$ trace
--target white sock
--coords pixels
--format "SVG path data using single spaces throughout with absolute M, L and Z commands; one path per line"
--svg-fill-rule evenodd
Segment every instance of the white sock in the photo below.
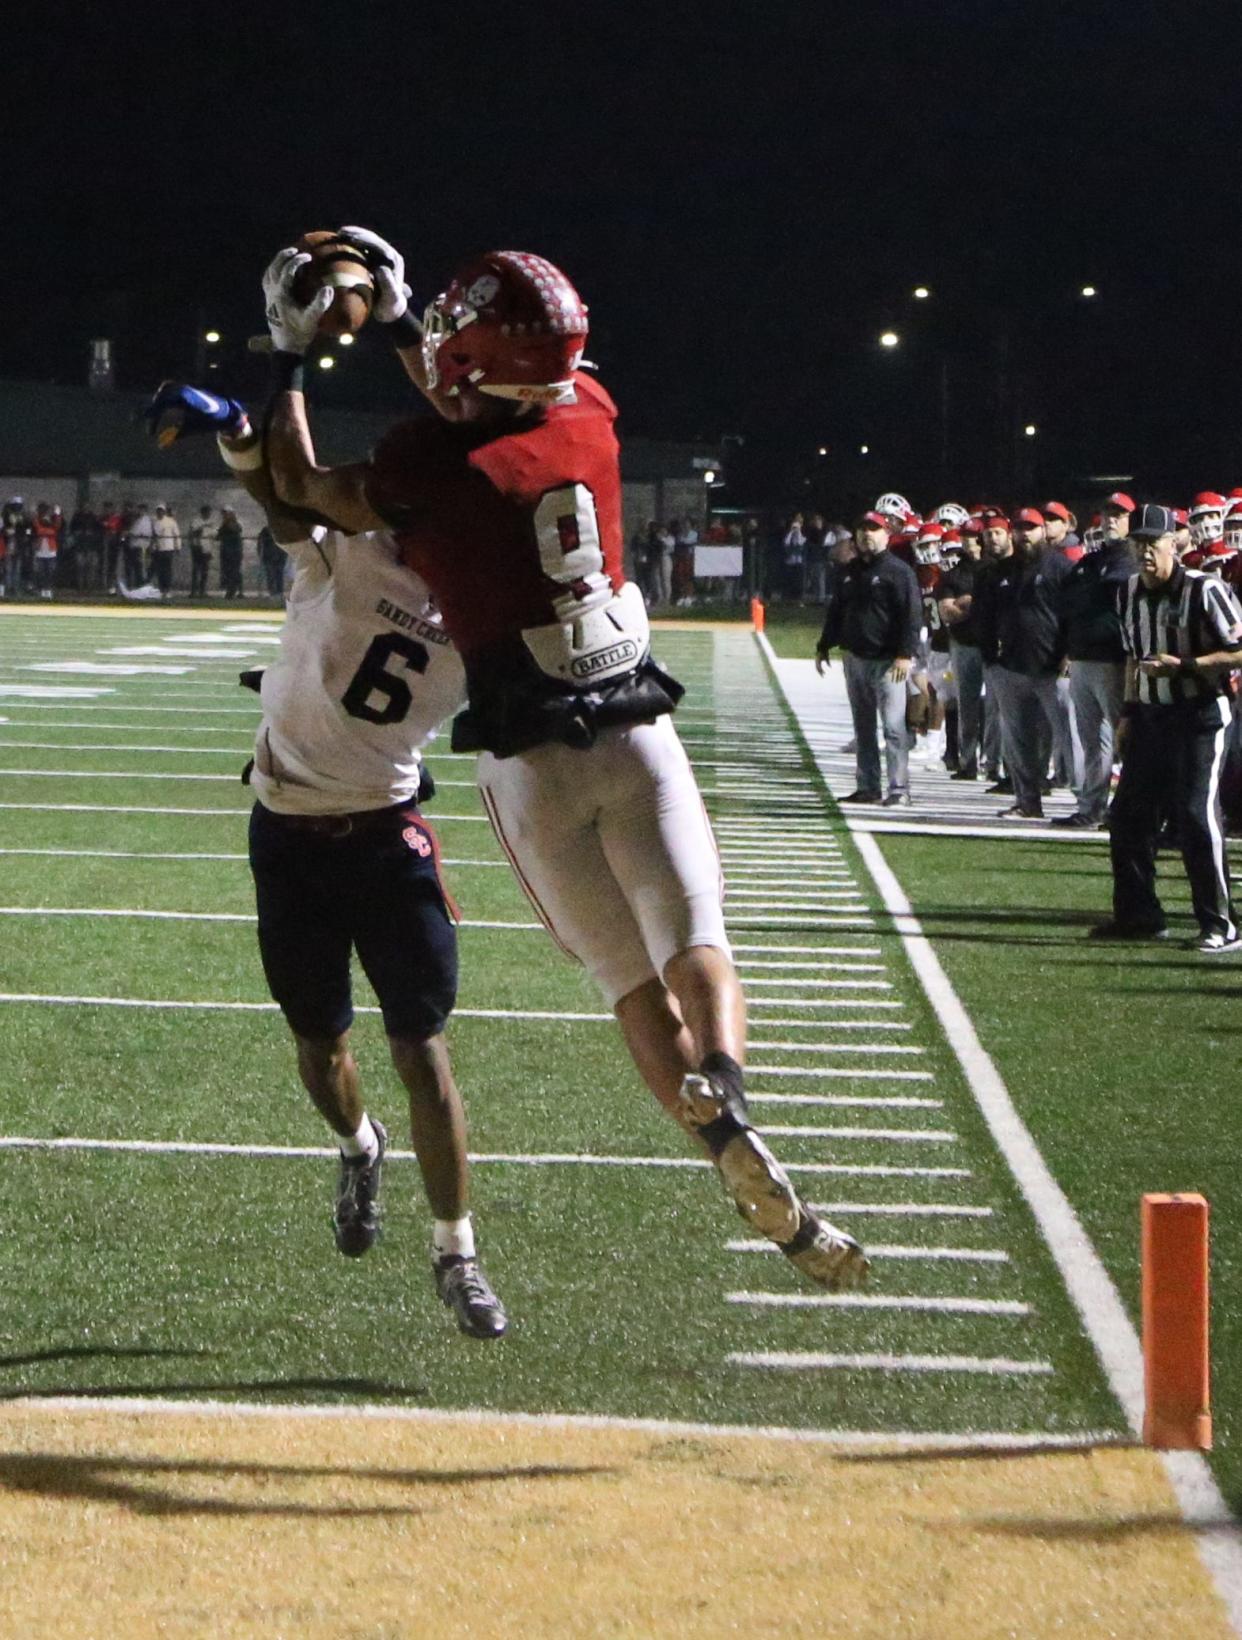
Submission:
M 339 1149 L 346 1158 L 353 1158 L 365 1156 L 372 1161 L 378 1153 L 378 1138 L 368 1115 L 364 1112 L 353 1138 L 338 1136 Z
M 454 1255 L 469 1259 L 474 1258 L 476 1251 L 471 1217 L 467 1215 L 459 1220 L 434 1220 L 432 1249 L 434 1257 L 439 1258 Z

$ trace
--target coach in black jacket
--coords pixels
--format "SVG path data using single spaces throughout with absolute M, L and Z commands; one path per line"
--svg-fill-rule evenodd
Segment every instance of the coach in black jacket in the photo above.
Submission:
M 1052 825 L 1083 829 L 1094 828 L 1102 822 L 1108 805 L 1116 730 L 1124 697 L 1125 655 L 1118 609 L 1119 596 L 1138 567 L 1135 549 L 1128 537 L 1115 535 L 1081 559 L 1061 585 L 1061 607 L 1070 667 L 1070 700 L 1082 756 L 1077 812 L 1054 820 Z
M 1022 509 L 1011 522 L 1016 547 L 1012 559 L 996 569 L 991 587 L 996 665 L 989 681 L 995 681 L 1004 727 L 1005 749 L 1014 787 L 1014 803 L 1001 817 L 1017 820 L 1042 818 L 1042 792 L 1050 744 L 1056 744 L 1061 755 L 1073 764 L 1068 712 L 1056 689 L 1066 655 L 1060 588 L 1073 569 L 1070 562 L 1044 542 L 1042 515 L 1033 509 Z
M 881 802 L 880 763 L 876 724 L 877 712 L 883 717 L 887 784 L 884 806 L 908 806 L 908 734 L 906 723 L 907 681 L 922 626 L 922 603 L 917 579 L 910 566 L 888 553 L 888 522 L 877 512 L 867 512 L 854 530 L 858 557 L 842 566 L 832 583 L 817 652 L 817 670 L 823 674 L 835 645 L 845 649 L 845 674 L 856 739 L 856 789 L 844 802 Z

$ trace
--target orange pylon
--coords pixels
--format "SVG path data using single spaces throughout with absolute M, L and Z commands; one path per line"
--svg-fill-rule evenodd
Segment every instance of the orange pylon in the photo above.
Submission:
M 752 597 L 750 601 L 750 610 L 753 627 L 756 632 L 763 632 L 765 628 L 765 605 L 759 597 Z
M 1144 1443 L 1157 1448 L 1209 1450 L 1212 1445 L 1209 1330 L 1209 1204 L 1201 1194 L 1144 1194 L 1141 1208 L 1142 1328 L 1145 1386 Z

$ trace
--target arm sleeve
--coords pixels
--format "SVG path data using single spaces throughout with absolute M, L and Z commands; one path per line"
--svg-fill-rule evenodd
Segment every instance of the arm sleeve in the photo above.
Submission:
M 816 648 L 818 653 L 826 656 L 839 640 L 842 610 L 841 589 L 843 577 L 840 573 L 831 577 L 828 585 L 823 626 Z
M 923 609 L 921 592 L 914 572 L 905 565 L 901 565 L 904 572 L 901 578 L 901 584 L 904 591 L 904 604 L 901 636 L 902 646 L 897 653 L 904 657 L 914 657 L 918 650 L 923 622 Z
M 1210 577 L 1203 586 L 1204 613 L 1208 624 L 1217 635 L 1223 649 L 1235 649 L 1242 641 L 1242 611 L 1235 595 L 1225 584 Z

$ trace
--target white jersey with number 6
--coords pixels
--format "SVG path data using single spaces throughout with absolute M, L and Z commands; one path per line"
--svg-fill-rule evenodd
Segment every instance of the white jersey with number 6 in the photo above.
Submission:
M 277 661 L 264 671 L 261 690 L 263 717 L 256 739 L 252 785 L 263 806 L 280 813 L 331 814 L 382 808 L 413 800 L 418 790 L 422 747 L 465 702 L 464 672 L 420 577 L 398 563 L 396 543 L 384 532 L 353 536 L 316 532 L 316 538 L 284 548 L 296 567 Z

